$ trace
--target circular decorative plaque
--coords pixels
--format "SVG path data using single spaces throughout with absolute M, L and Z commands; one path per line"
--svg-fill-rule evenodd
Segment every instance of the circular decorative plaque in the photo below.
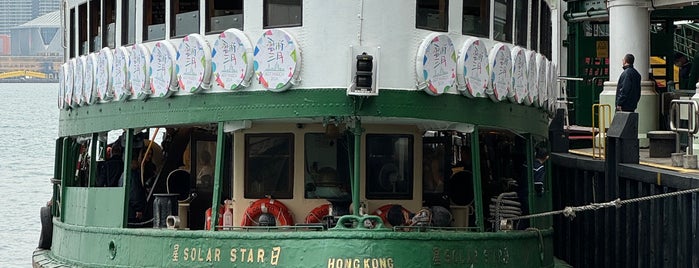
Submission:
M 235 29 L 230 29 L 221 33 L 214 44 L 212 52 L 212 66 L 213 70 L 212 77 L 215 84 L 224 89 L 232 90 L 250 85 L 248 84 L 253 72 L 253 62 L 251 56 L 252 44 L 242 31 Z
M 490 72 L 490 88 L 486 92 L 493 101 L 502 101 L 506 99 L 509 93 L 511 84 L 512 74 L 512 62 L 510 49 L 505 44 L 499 43 L 494 45 L 489 54 Z
M 177 56 L 177 52 L 176 50 L 169 41 L 160 41 L 156 43 L 151 55 L 150 66 L 150 88 L 154 97 L 167 97 L 177 90 L 177 78 L 174 70 L 175 66 L 175 60 Z
M 446 34 L 432 33 L 425 38 L 418 49 L 416 63 L 416 76 L 419 89 L 423 89 L 427 93 L 434 96 L 440 95 L 453 87 L 456 80 L 456 69 L 457 65 L 456 58 L 456 52 L 450 38 Z
M 176 68 L 177 78 L 180 90 L 191 93 L 195 93 L 201 89 L 209 89 L 211 78 L 211 60 L 212 54 L 211 49 L 207 41 L 200 34 L 191 34 L 184 37 L 178 48 L 176 59 Z
M 301 55 L 296 42 L 292 36 L 284 30 L 278 29 L 271 29 L 265 31 L 258 40 L 254 49 L 253 55 L 254 59 L 253 67 L 260 84 L 271 91 L 278 92 L 284 91 L 294 84 L 300 70 Z
M 468 38 L 461 49 L 461 54 L 457 70 L 462 72 L 457 77 L 465 87 L 461 92 L 466 96 L 471 97 L 486 97 L 485 92 L 488 86 L 489 71 L 488 60 L 488 53 L 483 41 L 477 38 Z

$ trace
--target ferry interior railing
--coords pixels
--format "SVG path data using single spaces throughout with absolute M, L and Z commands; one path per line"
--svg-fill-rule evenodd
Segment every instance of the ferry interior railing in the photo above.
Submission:
M 567 94 L 567 90 L 566 86 L 568 81 L 584 81 L 584 78 L 574 77 L 570 77 L 560 76 L 556 78 L 560 84 L 558 97 L 556 101 L 556 109 L 560 108 L 564 109 L 565 126 L 568 127 L 570 124 L 568 112 L 572 109 L 568 106 L 574 105 L 574 102 L 569 100 Z M 572 107 L 573 112 L 576 107 Z
M 699 106 L 695 100 L 671 100 L 670 121 L 670 129 L 678 134 L 683 133 L 687 135 L 688 146 L 687 147 L 687 154 L 691 155 L 693 154 L 692 143 L 694 136 L 699 130 L 696 125 L 699 125 Z M 684 127 L 682 120 L 682 110 L 686 110 L 687 125 Z M 676 152 L 681 152 L 680 147 L 680 140 L 676 138 Z
M 593 104 L 592 111 L 592 120 L 591 133 L 593 138 L 592 147 L 592 152 L 593 158 L 604 158 L 605 156 L 606 141 L 607 131 L 607 127 L 611 122 L 611 106 L 608 104 Z

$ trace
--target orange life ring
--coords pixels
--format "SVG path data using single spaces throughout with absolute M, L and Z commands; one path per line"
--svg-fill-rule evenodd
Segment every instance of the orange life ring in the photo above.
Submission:
M 319 223 L 322 221 L 324 217 L 330 214 L 330 204 L 324 204 L 315 208 L 311 211 L 309 213 L 305 219 L 306 224 L 307 223 Z
M 411 212 L 402 206 L 398 204 L 389 204 L 382 206 L 375 210 L 373 214 L 378 216 L 382 219 L 383 223 L 390 226 L 391 224 L 389 223 L 387 218 L 388 212 L 393 206 L 400 206 L 404 218 L 405 224 L 409 224 L 410 220 L 410 216 Z
M 208 208 L 206 211 L 206 216 L 205 221 L 206 219 L 205 228 L 206 230 L 210 230 L 211 228 L 212 212 L 212 208 Z M 222 226 L 223 224 L 223 215 L 225 212 L 225 207 L 224 205 L 220 205 L 219 207 L 218 222 L 218 226 Z
M 256 221 L 261 214 L 266 212 L 272 214 L 276 219 L 280 226 L 286 226 L 293 225 L 293 219 L 288 209 L 284 204 L 279 201 L 272 199 L 268 198 L 264 198 L 258 200 L 254 202 L 246 209 L 241 226 L 251 226 L 256 225 Z

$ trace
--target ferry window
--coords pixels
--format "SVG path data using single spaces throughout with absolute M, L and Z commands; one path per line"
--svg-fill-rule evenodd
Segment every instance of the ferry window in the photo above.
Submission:
M 546 3 L 541 3 L 541 10 L 540 17 L 541 21 L 540 26 L 540 48 L 541 54 L 545 56 L 549 59 L 551 59 L 552 53 L 551 45 L 552 35 L 551 33 L 552 29 L 551 14 L 550 9 Z
M 135 36 L 135 22 L 137 5 L 136 2 L 138 0 L 127 0 L 122 2 L 121 19 L 122 30 L 121 45 L 128 45 L 136 43 Z
M 305 135 L 305 198 L 342 199 L 350 199 L 351 187 L 350 187 L 348 151 L 349 149 L 347 140 L 343 135 L 340 139 L 324 133 L 309 133 Z
M 516 23 L 515 28 L 515 44 L 519 46 L 526 47 L 527 43 L 527 33 L 529 32 L 528 23 L 528 8 L 529 0 L 522 0 L 518 1 L 515 1 L 515 19 Z
M 199 13 L 199 0 L 171 0 L 171 14 L 172 26 L 170 30 L 171 31 L 170 36 L 182 37 L 188 34 L 199 32 L 199 24 L 200 20 Z
M 78 31 L 79 43 L 80 47 L 79 48 L 79 55 L 83 55 L 87 54 L 89 50 L 88 39 L 88 34 L 87 30 L 88 22 L 86 19 L 79 19 L 78 22 Z M 78 6 L 78 16 L 81 18 L 86 18 L 88 13 L 87 12 L 87 3 Z
M 103 38 L 102 43 L 102 47 L 106 47 L 115 48 L 115 42 L 116 20 L 116 0 L 103 0 L 104 20 L 102 26 L 102 34 Z
M 123 132 L 122 130 L 112 130 L 101 135 L 99 141 L 98 147 L 97 170 L 96 181 L 95 186 L 100 187 L 119 187 L 119 180 L 123 173 L 124 167 L 123 150 L 122 143 L 119 137 Z
M 90 167 L 91 139 L 87 137 L 80 137 L 73 139 L 67 139 L 67 142 L 69 158 L 65 163 L 68 170 L 66 186 L 81 187 L 87 187 L 89 182 L 90 173 Z
M 144 20 L 143 37 L 144 41 L 150 41 L 164 39 L 165 37 L 165 25 L 166 7 L 165 0 L 154 0 L 152 1 L 144 1 Z
M 411 199 L 413 187 L 413 136 L 406 135 L 368 134 L 366 137 L 366 194 L 368 199 Z
M 302 0 L 264 0 L 263 5 L 263 25 L 264 29 L 271 28 L 287 27 L 302 26 Z
M 490 15 L 490 0 L 466 0 L 463 4 L 463 10 L 462 17 L 463 15 L 462 33 L 475 36 L 485 37 L 489 37 Z
M 289 199 L 293 197 L 292 187 L 293 185 L 293 154 L 294 136 L 290 133 L 284 133 L 280 134 L 249 134 L 245 136 L 245 189 L 244 198 L 263 198 L 267 195 L 277 198 Z
M 438 31 L 448 31 L 448 0 L 417 0 L 416 28 Z
M 509 0 L 494 0 L 494 39 L 499 41 L 512 42 L 512 29 L 513 17 L 512 19 L 513 3 L 515 1 Z
M 541 3 L 541 0 L 532 0 L 530 12 L 531 16 L 530 39 L 530 46 L 529 46 L 531 50 L 538 50 L 538 39 L 539 11 L 539 7 Z
M 207 1 L 206 18 L 206 32 L 209 33 L 221 32 L 231 28 L 235 28 L 243 31 L 243 1 L 241 0 L 234 1 L 230 0 L 215 0 L 213 1 Z
M 69 33 L 69 38 L 68 43 L 70 44 L 69 51 L 70 58 L 72 58 L 76 56 L 76 32 L 75 17 L 76 13 L 74 8 L 72 8 L 71 10 L 70 8 L 69 25 L 70 28 Z
M 102 44 L 100 33 L 101 16 L 100 12 L 101 8 L 101 4 L 99 0 L 92 0 L 88 3 L 89 7 L 89 23 L 90 41 L 91 39 L 90 46 L 90 52 L 100 51 L 101 47 L 101 42 Z
M 430 142 L 426 139 L 423 143 L 423 193 L 440 193 L 444 192 L 444 179 L 446 175 L 445 172 L 446 144 L 441 142 Z

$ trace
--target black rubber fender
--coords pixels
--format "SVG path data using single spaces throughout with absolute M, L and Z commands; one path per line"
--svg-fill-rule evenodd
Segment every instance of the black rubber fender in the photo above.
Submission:
M 50 207 L 45 206 L 41 208 L 40 212 L 41 226 L 41 230 L 38 247 L 41 249 L 51 249 L 52 239 L 53 227 L 51 211 Z

